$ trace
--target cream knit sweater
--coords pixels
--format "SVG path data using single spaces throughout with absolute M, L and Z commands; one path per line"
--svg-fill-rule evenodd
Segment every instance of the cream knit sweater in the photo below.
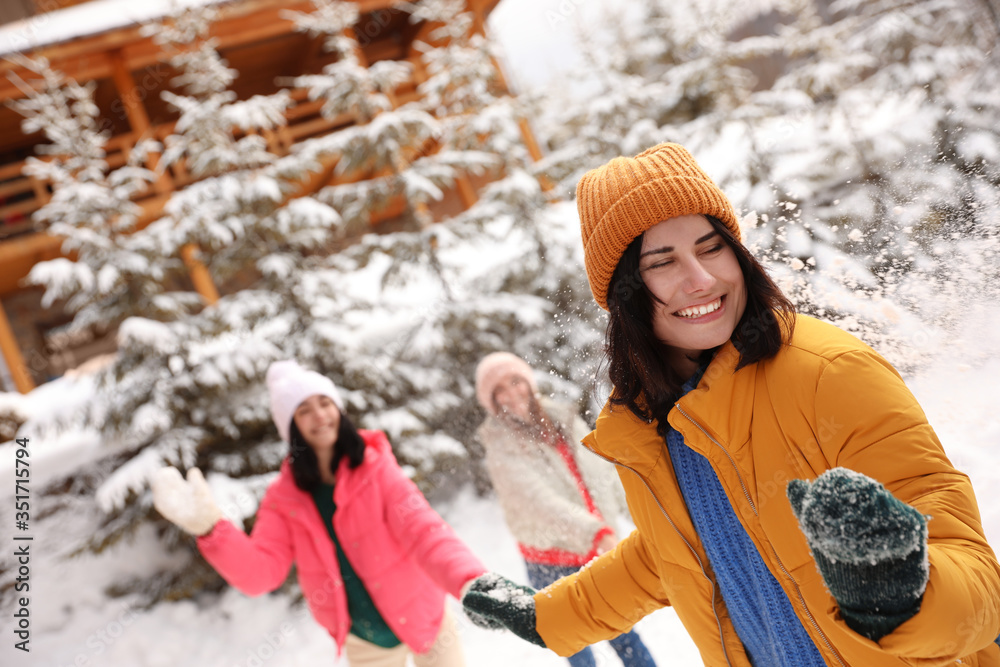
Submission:
M 582 447 L 580 441 L 590 430 L 572 406 L 541 399 L 542 408 L 561 428 L 584 481 L 601 517 L 589 513 L 574 478 L 561 455 L 552 445 L 511 428 L 495 417 L 489 416 L 478 429 L 478 435 L 486 451 L 486 465 L 510 532 L 522 546 L 542 550 L 557 549 L 580 555 L 591 552 L 597 532 L 607 526 L 618 532 L 616 519 L 624 509 L 624 496 L 614 466 Z

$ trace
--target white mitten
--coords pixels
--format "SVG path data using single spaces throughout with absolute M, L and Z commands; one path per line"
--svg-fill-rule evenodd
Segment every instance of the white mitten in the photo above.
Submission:
M 222 518 L 222 513 L 214 501 L 210 489 L 198 467 L 188 470 L 186 482 L 176 468 L 167 466 L 154 473 L 151 483 L 154 506 L 161 515 L 188 533 L 198 536 L 204 535 L 210 532 L 218 520 Z

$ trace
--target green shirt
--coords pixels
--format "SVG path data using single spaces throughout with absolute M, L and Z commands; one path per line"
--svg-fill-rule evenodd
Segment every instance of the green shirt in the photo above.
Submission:
M 334 485 L 320 483 L 312 492 L 313 499 L 333 542 L 345 590 L 351 623 L 350 632 L 356 636 L 383 648 L 392 648 L 402 644 L 383 619 L 363 583 L 356 573 L 343 551 L 333 527 L 333 516 L 336 510 L 336 506 L 333 495 Z

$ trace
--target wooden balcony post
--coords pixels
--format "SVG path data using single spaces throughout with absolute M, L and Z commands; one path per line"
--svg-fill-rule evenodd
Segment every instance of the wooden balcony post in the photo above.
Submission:
M 456 182 L 458 192 L 465 208 L 467 210 L 477 203 L 478 197 L 476 191 L 467 175 L 463 174 L 457 177 Z
M 184 262 L 187 267 L 196 291 L 203 297 L 208 305 L 215 304 L 219 299 L 219 293 L 206 266 L 197 258 L 197 247 L 193 244 L 187 244 L 182 249 L 182 257 Z
M 352 26 L 344 29 L 343 34 L 354 42 L 353 52 L 360 65 L 366 68 L 370 65 L 360 46 L 360 43 Z
M 35 386 L 27 367 L 2 304 L 0 304 L 0 348 L 16 389 L 23 394 L 30 392 Z
M 144 96 L 137 87 L 120 49 L 116 49 L 110 55 L 112 67 L 112 78 L 132 130 L 135 141 L 145 138 L 154 138 L 155 134 L 143 103 Z M 174 190 L 168 176 L 165 172 L 160 174 L 157 180 L 153 185 L 153 189 L 158 193 L 165 193 Z M 148 161 L 150 169 L 156 170 L 158 163 L 159 155 L 151 154 Z
M 29 176 L 29 181 L 32 187 L 32 190 L 36 198 L 40 205 L 44 205 L 50 202 L 51 196 L 45 184 L 33 176 Z
M 535 136 L 526 118 L 520 118 L 518 123 L 522 138 L 532 160 L 536 162 L 542 159 L 543 155 Z M 469 8 L 474 17 L 473 28 L 474 32 L 487 38 L 485 20 L 488 11 L 481 0 L 467 0 Z M 490 57 L 497 74 L 499 86 L 508 94 L 512 93 L 499 61 L 494 57 Z M 550 191 L 553 186 L 549 179 L 543 177 L 539 179 L 543 191 Z

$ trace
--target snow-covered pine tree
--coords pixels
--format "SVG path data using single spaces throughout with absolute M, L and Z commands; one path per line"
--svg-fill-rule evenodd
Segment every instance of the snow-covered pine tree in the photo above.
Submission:
M 941 3 L 788 1 L 748 3 L 737 8 L 722 2 L 674 3 L 650 0 L 639 18 L 611 32 L 605 27 L 593 39 L 619 45 L 593 78 L 631 76 L 631 85 L 604 87 L 566 113 L 563 103 L 545 116 L 557 119 L 547 140 L 557 155 L 584 155 L 603 140 L 614 154 L 632 154 L 645 146 L 622 140 L 630 134 L 605 120 L 599 111 L 651 86 L 666 86 L 669 93 L 659 96 L 657 108 L 629 127 L 646 145 L 665 140 L 679 141 L 696 153 L 741 210 L 757 212 L 746 236 L 806 312 L 822 315 L 856 331 L 902 366 L 919 362 L 930 346 L 915 344 L 914 313 L 945 328 L 961 311 L 926 313 L 930 284 L 965 293 L 989 291 L 995 274 L 988 260 L 996 254 L 998 178 L 993 156 L 998 156 L 997 102 L 987 83 L 997 78 L 997 61 L 991 55 L 998 23 L 986 2 L 950 0 Z M 872 296 L 872 307 L 863 312 L 845 306 L 859 290 Z M 975 249 L 973 268 L 942 247 Z M 564 169 L 569 186 L 578 174 Z
M 523 110 L 501 87 L 488 41 L 473 32 L 471 18 L 461 2 L 444 1 L 403 6 L 416 21 L 430 22 L 429 43 L 420 45 L 427 78 L 420 84 L 421 100 L 392 109 L 378 85 L 366 85 L 351 56 L 358 52 L 345 32 L 352 10 L 341 3 L 317 3 L 325 23 L 303 20 L 303 28 L 324 33 L 339 46 L 341 58 L 319 75 L 298 80 L 320 96 L 334 90 L 361 107 L 383 109 L 368 123 L 304 145 L 302 151 L 335 154 L 347 165 L 384 168 L 385 176 L 360 183 L 345 182 L 322 191 L 318 197 L 341 210 L 346 219 L 364 221 L 391 197 L 404 197 L 414 218 L 413 230 L 378 237 L 367 236 L 331 260 L 331 267 L 382 286 L 382 291 L 353 313 L 350 325 L 328 340 L 342 350 L 335 376 L 360 397 L 366 426 L 388 429 L 402 460 L 413 464 L 421 478 L 432 476 L 425 488 L 441 484 L 445 475 L 453 474 L 449 485 L 463 478 L 465 447 L 477 450 L 471 434 L 479 418 L 471 383 L 477 359 L 498 347 L 515 348 L 545 368 L 586 379 L 580 359 L 558 343 L 582 334 L 592 350 L 593 314 L 571 315 L 565 324 L 555 319 L 566 306 L 584 303 L 578 282 L 579 259 L 574 256 L 575 230 L 570 240 L 546 237 L 545 201 L 518 127 Z M 461 178 L 489 169 L 502 177 L 482 189 L 474 206 L 454 219 L 427 227 L 420 218 L 421 205 Z M 493 267 L 489 275 L 470 274 L 466 256 L 482 247 L 483 241 L 519 249 L 499 266 L 493 256 L 480 265 Z M 406 120 L 416 118 L 434 131 L 419 145 L 402 144 Z M 402 159 L 378 153 L 379 145 L 390 145 Z M 374 332 L 366 313 L 393 312 L 375 319 Z M 382 139 L 387 131 L 399 126 L 388 143 Z M 553 333 L 550 325 L 573 330 Z M 535 328 L 548 332 L 534 338 Z M 376 102 L 363 103 L 366 94 Z
M 735 44 L 725 35 L 753 12 L 758 3 L 675 3 L 647 0 L 630 8 L 640 15 L 608 9 L 596 21 L 575 24 L 583 63 L 566 77 L 575 87 L 550 97 L 541 125 L 543 135 L 552 152 L 544 162 L 544 174 L 559 182 L 563 192 L 572 193 L 581 174 L 619 155 L 632 155 L 671 136 L 672 130 L 693 122 L 704 123 L 723 117 L 747 99 L 753 86 L 753 78 L 742 64 Z
M 201 305 L 201 300 L 195 292 L 167 291 L 165 286 L 177 282 L 184 266 L 161 256 L 160 249 L 146 239 L 133 234 L 141 209 L 132 199 L 146 190 L 156 175 L 145 166 L 148 154 L 160 148 L 153 141 L 139 141 L 130 152 L 125 166 L 110 171 L 106 159 L 109 133 L 101 128 L 98 109 L 93 100 L 94 85 L 80 85 L 50 68 L 45 60 L 20 57 L 18 63 L 39 77 L 30 84 L 20 81 L 28 97 L 11 105 L 25 117 L 22 126 L 26 135 L 41 130 L 49 141 L 38 149 L 47 159 L 28 158 L 26 172 L 52 185 L 52 199 L 33 215 L 37 226 L 64 239 L 63 252 L 76 255 L 76 261 L 62 258 L 36 264 L 26 282 L 46 287 L 42 303 L 46 308 L 59 301 L 74 317 L 72 329 L 85 330 L 96 325 L 114 327 L 126 318 L 138 314 L 157 319 L 175 319 Z
M 997 233 L 998 171 L 982 156 L 996 153 L 1000 138 L 994 129 L 999 113 L 984 84 L 997 76 L 997 61 L 989 56 L 995 42 L 996 27 L 981 3 L 958 0 L 941 3 L 810 3 L 785 18 L 777 36 L 754 38 L 753 49 L 780 54 L 788 64 L 770 89 L 754 95 L 743 108 L 748 120 L 744 137 L 756 155 L 757 182 L 748 186 L 747 208 L 774 199 L 784 200 L 756 240 L 777 261 L 808 272 L 808 261 L 816 265 L 816 277 L 789 281 L 806 310 L 840 319 L 905 367 L 921 362 L 929 347 L 919 343 L 930 321 L 945 331 L 964 313 L 960 307 L 931 312 L 929 304 L 942 302 L 929 291 L 954 290 L 956 296 L 993 289 L 988 257 L 996 255 Z M 845 293 L 866 293 L 874 300 L 868 312 L 847 312 L 841 305 Z M 971 265 L 952 254 L 955 250 L 987 259 Z M 919 331 L 912 328 L 917 319 L 924 323 Z
M 533 162 L 523 139 L 522 130 L 530 110 L 507 90 L 497 64 L 495 48 L 485 35 L 476 31 L 472 14 L 466 10 L 464 0 L 424 0 L 416 4 L 405 2 L 398 5 L 411 14 L 411 21 L 427 25 L 426 42 L 418 41 L 414 47 L 421 52 L 423 80 L 417 88 L 422 96 L 418 104 L 436 118 L 440 126 L 436 152 L 421 159 L 421 167 L 437 172 L 452 171 L 457 181 L 487 169 L 497 178 L 476 197 L 475 205 L 457 217 L 465 224 L 452 225 L 456 233 L 478 234 L 486 221 L 505 215 L 510 216 L 536 239 L 536 252 L 526 257 L 525 262 L 539 264 L 544 262 L 546 244 L 538 235 L 537 215 L 547 200 L 539 184 L 539 169 Z M 472 155 L 464 168 L 455 158 L 462 155 Z M 537 269 L 524 271 L 529 276 Z
M 180 113 L 173 135 L 167 137 L 161 163 L 164 168 L 181 161 L 197 181 L 174 194 L 165 207 L 165 215 L 143 231 L 167 257 L 177 257 L 193 246 L 212 277 L 224 286 L 235 277 L 249 288 L 229 293 L 201 312 L 170 323 L 134 316 L 119 329 L 119 356 L 104 377 L 102 400 L 94 406 L 96 419 L 118 444 L 120 461 L 96 490 L 98 503 L 110 518 L 90 541 L 95 549 L 110 544 L 149 516 L 148 499 L 144 495 L 150 474 L 163 465 L 199 466 L 209 472 L 241 478 L 233 493 L 243 500 L 230 506 L 252 514 L 254 493 L 263 490 L 262 475 L 273 473 L 285 452 L 273 437 L 262 380 L 270 362 L 302 354 L 292 341 L 310 325 L 315 309 L 303 297 L 301 281 L 322 262 L 319 252 L 342 227 L 337 211 L 300 191 L 302 178 L 321 164 L 301 154 L 278 155 L 271 151 L 265 137 L 285 122 L 283 114 L 289 103 L 288 91 L 239 101 L 229 89 L 235 74 L 220 58 L 208 33 L 212 10 L 195 7 L 150 30 L 158 42 L 174 52 L 169 63 L 181 72 L 174 83 L 185 94 L 163 93 Z M 187 573 L 168 584 L 183 587 L 192 583 Z M 194 585 L 200 585 L 203 570 L 194 568 Z M 316 355 L 304 354 L 303 362 L 309 364 Z
M 80 304 L 73 326 L 96 322 L 120 323 L 118 357 L 100 376 L 99 393 L 88 404 L 82 425 L 102 430 L 105 455 L 85 469 L 76 471 L 74 483 L 54 483 L 48 502 L 60 507 L 62 493 L 94 495 L 105 515 L 85 542 L 98 552 L 136 529 L 151 513 L 145 494 L 148 475 L 166 463 L 251 475 L 245 486 L 253 489 L 253 475 L 273 472 L 283 453 L 275 453 L 261 381 L 270 361 L 293 355 L 284 342 L 307 325 L 312 311 L 301 299 L 301 277 L 318 260 L 314 255 L 341 226 L 337 211 L 299 192 L 301 178 L 318 165 L 305 156 L 272 154 L 263 136 L 283 122 L 288 92 L 238 102 L 228 89 L 234 75 L 205 37 L 210 15 L 204 8 L 184 12 L 154 29 L 157 40 L 174 51 L 170 63 L 181 72 L 174 83 L 183 94 L 165 93 L 181 114 L 159 160 L 160 170 L 180 163 L 197 181 L 170 197 L 162 217 L 141 230 L 133 227 L 138 208 L 130 199 L 156 177 L 135 162 L 111 172 L 100 159 L 104 137 L 96 129 L 96 109 L 87 96 L 90 91 L 49 72 L 50 86 L 20 105 L 32 121 L 55 137 L 54 161 L 31 166 L 55 182 L 53 202 L 39 213 L 81 259 L 38 265 L 32 275 L 51 284 L 46 298 L 67 298 L 70 304 Z M 203 301 L 192 291 L 167 292 L 165 284 L 186 284 L 183 257 L 193 247 L 212 276 L 222 287 L 235 274 L 255 288 L 223 296 L 217 303 L 194 314 Z M 200 581 L 203 571 L 196 568 L 181 575 Z M 187 585 L 169 575 L 164 585 Z M 163 591 L 146 591 L 154 599 Z
M 593 385 L 603 323 L 600 311 L 594 307 L 586 282 L 578 280 L 582 266 L 578 224 L 573 204 L 547 205 L 561 193 L 543 191 L 539 184 L 552 182 L 545 176 L 545 160 L 534 164 L 522 139 L 522 129 L 537 108 L 534 100 L 510 97 L 497 68 L 495 47 L 472 27 L 474 22 L 459 0 L 425 0 L 411 10 L 414 17 L 440 26 L 428 34 L 431 40 L 447 36 L 449 45 L 432 50 L 423 46 L 427 80 L 420 86 L 431 109 L 451 111 L 441 122 L 448 130 L 441 142 L 444 148 L 484 149 L 502 162 L 502 177 L 484 188 L 476 205 L 447 225 L 454 248 L 481 247 L 484 242 L 508 245 L 513 241 L 520 249 L 514 262 L 503 256 L 480 266 L 481 282 L 471 298 L 456 304 L 448 319 L 437 324 L 448 344 L 465 353 L 454 357 L 456 371 L 470 382 L 475 365 L 486 352 L 506 348 L 528 359 L 538 371 L 548 374 L 548 388 L 557 395 L 576 398 L 583 409 L 596 410 L 603 401 L 603 389 Z M 471 383 L 460 394 L 472 398 Z
M 284 114 L 291 102 L 287 89 L 268 96 L 258 95 L 239 101 L 229 88 L 236 74 L 221 58 L 207 32 L 215 13 L 210 7 L 184 10 L 171 21 L 147 29 L 165 50 L 173 53 L 168 62 L 181 73 L 172 83 L 185 93 L 163 92 L 164 98 L 180 112 L 173 134 L 164 140 L 163 168 L 180 161 L 196 181 L 173 196 L 153 230 L 166 254 L 175 254 L 188 244 L 196 247 L 214 279 L 222 283 L 264 259 L 272 266 L 285 257 L 289 262 L 318 249 L 341 224 L 337 212 L 300 192 L 302 179 L 322 166 L 308 156 L 276 154 L 266 138 L 287 122 Z
M 470 80 L 487 72 L 479 63 L 467 69 L 462 86 L 448 84 L 448 59 L 427 49 L 429 85 L 441 91 L 431 106 L 391 104 L 396 65 L 362 68 L 352 45 L 321 78 L 300 81 L 332 104 L 329 113 L 353 113 L 353 126 L 302 144 L 286 156 L 271 155 L 257 136 L 278 123 L 283 96 L 239 102 L 227 98 L 227 67 L 200 41 L 204 25 L 187 16 L 159 29 L 160 38 L 175 45 L 185 93 L 170 97 L 181 113 L 174 136 L 166 140 L 161 166 L 183 160 L 203 178 L 171 198 L 164 219 L 136 232 L 174 261 L 184 247 L 199 246 L 203 263 L 221 284 L 240 267 L 250 267 L 249 286 L 196 313 L 174 318 L 129 317 L 120 325 L 118 359 L 102 377 L 100 396 L 89 403 L 90 425 L 100 429 L 104 457 L 48 489 L 54 521 L 62 510 L 93 516 L 93 496 L 101 510 L 82 546 L 100 551 L 154 519 L 146 490 L 150 474 L 164 464 L 202 467 L 227 515 L 238 521 L 253 515 L 263 489 L 286 452 L 271 426 L 262 376 L 271 361 L 291 357 L 331 377 L 344 389 L 349 411 L 363 426 L 387 430 L 400 458 L 426 490 L 445 489 L 477 473 L 473 432 L 481 416 L 473 398 L 473 369 L 481 356 L 496 349 L 513 349 L 553 376 L 543 386 L 586 402 L 599 335 L 581 271 L 577 224 L 570 208 L 550 213 L 517 133 L 516 105 L 507 97 L 492 93 L 477 110 L 474 96 L 494 85 Z M 415 213 L 461 175 L 496 168 L 504 178 L 482 189 L 475 207 L 456 219 L 427 227 Z M 144 602 L 187 595 L 222 584 L 193 553 L 189 564 L 140 581 L 124 582 L 115 593 L 136 595 Z M 357 229 L 396 192 L 414 213 L 414 231 L 356 239 L 345 251 L 326 257 L 320 246 L 332 230 Z M 298 174 L 328 158 L 338 160 L 346 180 L 373 175 L 378 183 L 349 189 L 346 182 L 313 198 L 283 200 Z M 326 25 L 336 44 L 352 40 L 332 3 L 320 3 L 311 18 L 300 14 L 303 25 Z M 172 541 L 189 542 L 161 521 L 157 528 Z M 485 44 L 471 37 L 463 46 L 485 52 Z M 453 123 L 448 107 L 464 110 Z
M 427 211 L 428 202 L 443 196 L 441 188 L 450 185 L 449 174 L 426 174 L 415 163 L 439 133 L 438 125 L 431 115 L 412 104 L 395 107 L 393 100 L 395 90 L 412 76 L 410 63 L 388 60 L 367 64 L 352 30 L 360 15 L 356 4 L 340 0 L 312 0 L 317 10 L 311 13 L 290 12 L 300 30 L 325 37 L 325 48 L 337 58 L 319 74 L 296 77 L 292 83 L 297 87 L 309 89 L 310 99 L 324 99 L 322 113 L 326 118 L 348 117 L 354 124 L 346 129 L 306 143 L 299 152 L 316 159 L 333 158 L 337 160 L 337 174 L 350 180 L 344 184 L 326 187 L 319 197 L 341 212 L 353 231 L 368 229 L 372 213 L 399 200 L 418 227 L 426 227 L 432 222 Z

